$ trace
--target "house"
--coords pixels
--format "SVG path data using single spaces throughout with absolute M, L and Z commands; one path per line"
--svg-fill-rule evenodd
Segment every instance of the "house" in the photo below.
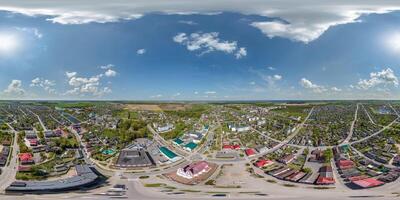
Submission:
M 44 136 L 47 138 L 56 137 L 56 135 L 53 131 L 49 130 L 48 130 L 44 132 Z
M 174 129 L 174 125 L 172 124 L 166 123 L 168 124 L 166 124 L 163 126 L 161 126 L 157 127 L 157 131 L 161 133 L 166 132 L 167 132 Z
M 37 137 L 37 135 L 35 131 L 25 131 L 25 138 L 28 139 L 36 139 Z
M 311 162 L 323 162 L 324 160 L 324 154 L 322 150 L 316 149 L 312 151 L 311 154 L 311 155 L 308 161 Z
M 297 182 L 305 176 L 306 176 L 306 173 L 298 171 L 289 176 L 284 179 L 290 181 L 294 182 Z
M 11 145 L 11 141 L 9 140 L 4 140 L 2 143 L 3 146 L 10 146 Z
M 18 166 L 18 170 L 17 168 L 18 172 L 27 172 L 31 171 L 31 166 L 23 166 L 22 165 Z
M 260 160 L 258 160 L 254 165 L 259 168 L 260 168 L 274 164 L 274 162 L 270 160 L 262 159 Z
M 341 170 L 353 168 L 355 166 L 353 161 L 349 160 L 339 160 L 338 162 L 337 160 L 337 165 Z
M 278 161 L 284 164 L 288 164 L 294 160 L 296 156 L 292 154 L 285 156 L 279 159 Z
M 292 169 L 289 170 L 284 172 L 279 174 L 280 175 L 274 176 L 277 178 L 281 180 L 284 180 L 285 178 L 290 176 L 296 173 L 297 172 L 299 171 Z
M 393 160 L 392 164 L 396 166 L 400 166 L 400 155 L 396 155 L 393 159 Z
M 34 162 L 33 157 L 31 153 L 20 153 L 19 156 L 19 160 L 22 165 L 34 164 Z
M 7 161 L 7 157 L 0 157 L 0 166 L 2 167 L 6 165 Z
M 326 177 L 319 175 L 318 179 L 316 180 L 315 184 L 320 185 L 325 185 L 334 184 L 335 182 L 334 178 L 332 177 Z
M 237 150 L 241 148 L 240 145 L 236 144 L 234 145 L 224 145 L 223 144 L 222 149 L 228 149 Z
M 255 150 L 250 148 L 251 149 L 247 149 L 246 148 L 245 153 L 248 157 L 253 156 L 256 154 Z
M 352 181 L 353 184 L 361 188 L 367 188 L 376 187 L 384 184 L 385 183 L 374 178 L 368 178 L 364 179 L 355 181 Z
M 333 174 L 332 167 L 330 166 L 323 166 L 319 169 L 319 173 L 320 173 L 317 180 L 316 180 L 315 184 L 319 185 L 323 185 L 334 184 L 335 182 L 334 177 L 333 179 Z
M 28 140 L 31 147 L 32 146 L 37 146 L 38 144 L 38 143 L 37 139 L 30 139 Z
M 212 169 L 206 161 L 199 161 L 194 163 L 193 163 L 186 166 L 182 168 L 179 168 L 176 173 L 177 175 L 187 179 L 191 179 L 201 175 L 202 174 L 206 173 Z
M 286 167 L 283 167 L 279 168 L 275 170 L 269 172 L 267 173 L 275 177 L 276 176 L 277 176 L 290 170 L 291 170 L 290 168 Z

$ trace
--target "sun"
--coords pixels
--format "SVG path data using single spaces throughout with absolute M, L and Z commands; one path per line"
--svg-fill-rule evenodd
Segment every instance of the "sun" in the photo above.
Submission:
M 17 37 L 11 34 L 0 33 L 0 54 L 4 54 L 13 52 L 17 47 L 18 46 L 18 42 Z
M 390 35 L 386 37 L 385 42 L 387 47 L 391 49 L 389 50 L 395 51 L 393 52 L 399 53 L 400 51 L 400 33 L 394 33 L 390 34 Z

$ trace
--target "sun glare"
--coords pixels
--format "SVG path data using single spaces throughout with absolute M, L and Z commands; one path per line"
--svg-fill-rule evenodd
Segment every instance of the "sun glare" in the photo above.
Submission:
M 385 42 L 388 48 L 391 48 L 389 49 L 395 52 L 398 53 L 400 52 L 400 33 L 394 33 L 390 35 L 391 36 L 386 37 Z
M 6 34 L 0 33 L 0 54 L 10 53 L 14 51 L 17 48 L 18 44 L 17 38 L 13 35 L 9 34 Z

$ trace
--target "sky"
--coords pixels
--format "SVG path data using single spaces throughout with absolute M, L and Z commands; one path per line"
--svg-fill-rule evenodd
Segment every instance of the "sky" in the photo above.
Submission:
M 125 0 L 105 1 L 38 0 L 33 2 L 20 0 L 12 1 L 0 0 L 0 99 L 43 100 L 215 100 L 302 100 L 357 99 L 399 99 L 400 53 L 400 1 L 325 1 L 309 0 L 296 4 L 289 0 L 272 1 L 266 0 L 224 0 L 184 1 L 138 0 L 133 3 Z

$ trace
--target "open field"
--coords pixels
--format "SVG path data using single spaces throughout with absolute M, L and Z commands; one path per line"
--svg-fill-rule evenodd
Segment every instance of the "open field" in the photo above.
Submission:
M 191 108 L 191 105 L 187 104 L 125 104 L 123 108 L 132 111 L 174 111 L 185 110 Z

